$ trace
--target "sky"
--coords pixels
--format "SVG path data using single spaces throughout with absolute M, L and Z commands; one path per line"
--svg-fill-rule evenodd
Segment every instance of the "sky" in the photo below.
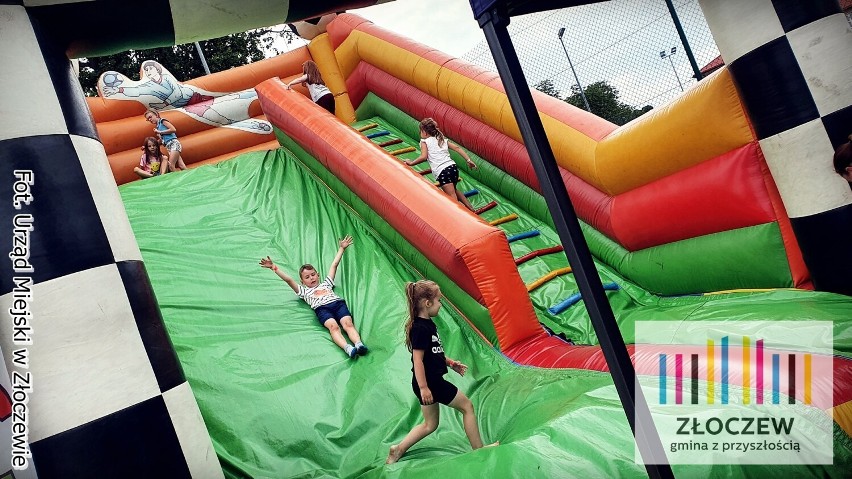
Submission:
M 582 85 L 604 80 L 618 89 L 622 101 L 638 108 L 648 104 L 657 107 L 669 101 L 696 84 L 692 69 L 664 0 L 613 0 L 613 1 L 539 13 L 512 18 L 509 30 L 529 84 L 533 85 L 543 80 L 550 80 L 565 97 L 576 82 L 566 59 L 567 51 Z M 473 17 L 468 0 L 397 0 L 388 3 L 352 11 L 385 28 L 490 70 L 496 70 L 482 32 Z M 699 68 L 708 63 L 719 54 L 697 0 L 674 0 L 674 4 Z M 565 27 L 564 50 L 557 34 L 560 27 Z M 677 52 L 670 58 L 661 58 L 660 51 L 670 52 L 673 46 Z
M 570 57 L 581 86 L 603 80 L 617 89 L 623 102 L 638 108 L 648 104 L 657 107 L 675 98 L 697 83 L 670 15 L 663 0 L 615 0 L 583 6 L 549 11 L 512 18 L 508 28 L 529 84 L 534 85 L 543 80 L 550 80 L 564 98 L 576 83 L 565 54 Z M 482 31 L 475 21 L 468 0 L 396 0 L 387 3 L 349 11 L 372 21 L 381 27 L 492 71 L 496 71 Z M 673 0 L 699 68 L 704 66 L 719 54 L 697 0 Z M 565 49 L 556 34 L 560 27 L 567 27 L 563 39 Z M 677 52 L 670 58 L 661 58 L 660 51 L 670 52 L 673 46 Z
M 348 10 L 349 13 L 356 14 L 371 21 L 381 27 L 456 57 L 461 57 L 486 39 L 473 16 L 469 2 L 465 0 L 430 0 L 426 3 L 422 0 L 396 0 L 365 8 Z M 287 45 L 279 41 L 275 41 L 275 46 L 281 51 L 297 48 L 307 43 L 298 39 Z M 280 25 L 274 28 L 284 27 Z
M 670 14 L 663 0 L 616 0 L 607 2 L 537 13 L 513 18 L 508 28 L 528 83 L 534 85 L 543 80 L 549 80 L 566 96 L 576 81 L 565 56 L 569 55 L 577 76 L 584 87 L 594 82 L 605 81 L 619 91 L 621 101 L 638 108 L 648 104 L 657 107 L 682 94 L 681 85 L 685 91 L 697 84 Z M 697 0 L 674 0 L 674 4 L 699 68 L 713 60 L 719 53 Z M 490 70 L 496 70 L 487 45 L 480 44 L 461 58 Z M 677 52 L 670 58 L 661 58 L 660 51 L 670 53 L 673 47 Z M 561 43 L 557 33 L 561 27 L 566 28 Z
M 407 37 L 453 56 L 460 57 L 475 47 L 480 41 L 484 41 L 484 36 L 473 15 L 470 4 L 467 0 L 397 0 L 387 3 L 350 11 L 369 20 L 386 29 Z

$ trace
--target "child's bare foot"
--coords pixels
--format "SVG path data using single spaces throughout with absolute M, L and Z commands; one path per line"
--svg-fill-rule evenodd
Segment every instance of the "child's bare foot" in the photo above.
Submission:
M 400 459 L 400 455 L 398 453 L 398 445 L 392 445 L 389 450 L 389 452 L 388 456 L 386 460 L 386 464 L 392 464 L 396 462 Z

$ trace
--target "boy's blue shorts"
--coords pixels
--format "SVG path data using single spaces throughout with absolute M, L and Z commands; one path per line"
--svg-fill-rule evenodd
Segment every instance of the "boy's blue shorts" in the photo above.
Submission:
M 342 318 L 347 316 L 351 317 L 351 313 L 348 308 L 344 300 L 341 299 L 319 307 L 314 310 L 321 325 L 324 325 L 325 322 L 330 319 L 334 319 L 339 323 Z

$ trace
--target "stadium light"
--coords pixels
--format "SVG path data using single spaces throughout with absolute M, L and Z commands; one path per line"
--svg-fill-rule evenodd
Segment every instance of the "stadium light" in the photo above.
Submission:
M 566 28 L 565 27 L 561 27 L 558 32 L 558 37 L 561 43 L 570 67 L 577 84 L 579 91 L 584 103 L 585 107 L 587 111 L 591 112 L 591 110 L 582 86 L 574 68 L 569 55 L 568 54 L 567 49 L 564 43 L 563 36 L 565 32 Z

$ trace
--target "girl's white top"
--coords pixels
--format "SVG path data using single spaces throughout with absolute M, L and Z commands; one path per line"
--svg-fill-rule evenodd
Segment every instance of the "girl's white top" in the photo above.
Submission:
M 320 98 L 325 95 L 331 93 L 329 89 L 324 85 L 322 84 L 312 84 L 306 82 L 306 84 L 312 99 L 315 102 Z
M 446 167 L 454 164 L 454 162 L 450 156 L 448 145 L 448 140 L 445 139 L 443 145 L 439 145 L 437 138 L 430 136 L 420 141 L 427 143 L 427 159 L 430 165 L 433 175 L 437 178 Z

